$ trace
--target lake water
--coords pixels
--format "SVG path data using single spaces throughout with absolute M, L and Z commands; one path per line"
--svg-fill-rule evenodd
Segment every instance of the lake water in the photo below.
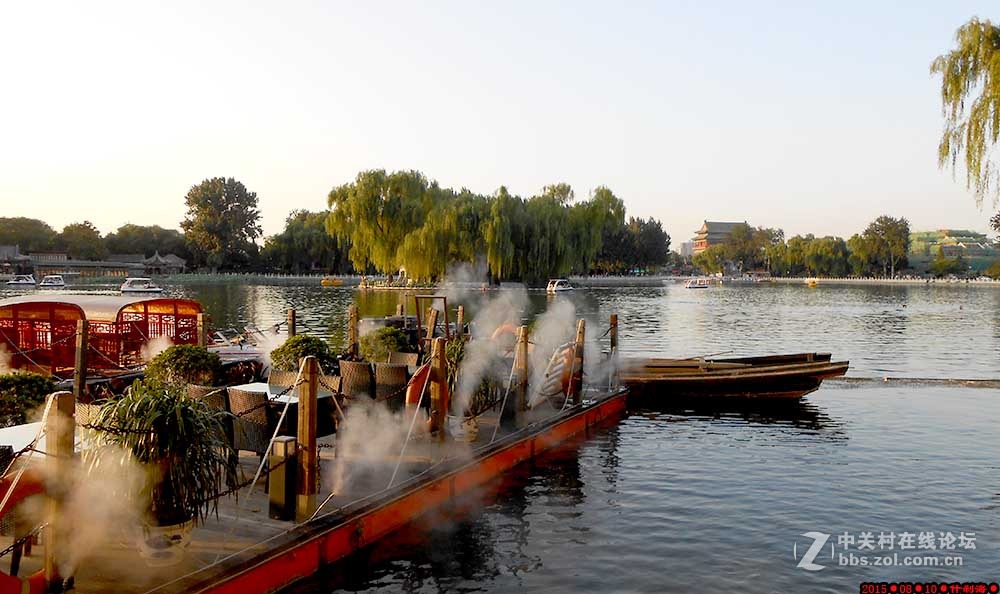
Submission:
M 1000 407 L 997 389 L 933 382 L 883 382 L 881 378 L 1000 379 L 1000 289 L 974 286 L 724 286 L 695 291 L 674 286 L 581 290 L 568 297 L 596 333 L 604 332 L 610 312 L 620 314 L 622 350 L 627 354 L 687 356 L 731 351 L 734 355 L 829 350 L 836 360 L 850 359 L 852 381 L 830 381 L 798 405 L 764 410 L 726 405 L 709 408 L 638 410 L 590 438 L 565 445 L 533 466 L 521 468 L 451 513 L 450 521 L 413 526 L 314 577 L 294 591 L 463 592 L 613 591 L 618 592 L 857 592 L 861 581 L 991 582 L 1000 579 Z M 170 287 L 171 292 L 200 298 L 218 326 L 271 325 L 283 319 L 287 306 L 298 310 L 301 328 L 342 341 L 346 307 L 356 300 L 365 316 L 391 313 L 401 296 L 391 292 L 361 294 L 349 289 L 219 282 Z M 863 533 L 894 535 L 893 547 L 874 545 L 880 557 L 897 553 L 899 566 L 840 566 L 852 556 L 874 564 Z M 824 568 L 810 571 L 797 566 L 813 542 L 807 531 L 831 535 L 811 563 Z M 902 549 L 901 534 L 933 532 L 935 548 Z M 901 563 L 916 558 L 958 558 L 963 566 L 913 567 Z M 552 305 L 543 292 L 530 292 L 528 317 Z M 471 315 L 480 307 L 481 293 L 462 295 Z

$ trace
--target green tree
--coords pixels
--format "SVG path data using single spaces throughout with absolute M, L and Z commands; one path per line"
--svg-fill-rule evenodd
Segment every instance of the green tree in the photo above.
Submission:
M 43 252 L 53 248 L 57 233 L 46 223 L 41 220 L 23 217 L 0 217 L 0 245 L 18 245 L 21 253 L 28 254 L 35 252 Z
M 950 166 L 956 173 L 960 157 L 966 173 L 966 186 L 974 192 L 977 204 L 981 205 L 984 197 L 990 197 L 996 205 L 1000 173 L 991 159 L 991 150 L 1000 136 L 1000 29 L 990 21 L 973 18 L 957 30 L 955 35 L 956 45 L 951 51 L 937 57 L 931 64 L 931 73 L 941 75 L 941 93 L 944 127 L 938 149 L 939 167 Z M 1000 230 L 1000 219 L 993 217 L 994 229 Z
M 121 225 L 115 232 L 106 235 L 104 242 L 109 254 L 141 254 L 148 258 L 158 251 L 162 255 L 173 254 L 185 259 L 190 259 L 191 255 L 184 236 L 181 232 L 175 229 L 166 229 L 157 225 L 145 226 L 130 224 Z
M 298 274 L 315 270 L 337 273 L 343 273 L 351 270 L 346 253 L 326 230 L 325 224 L 329 213 L 324 211 L 315 213 L 302 210 L 295 210 L 290 213 L 285 222 L 285 227 L 282 233 L 268 237 L 261 252 L 261 257 L 265 264 L 271 268 Z
M 60 234 L 56 237 L 55 243 L 58 248 L 65 251 L 71 258 L 83 260 L 101 260 L 108 254 L 100 233 L 89 220 L 81 223 L 75 223 L 65 226 Z
M 257 195 L 249 190 L 240 182 L 232 178 L 218 177 L 205 180 L 201 183 L 192 187 L 186 196 L 187 214 L 181 225 L 196 261 L 209 267 L 214 271 L 224 267 L 236 267 L 249 265 L 257 254 L 257 247 L 253 240 L 261 236 L 260 218 Z
M 725 249 L 723 245 L 713 245 L 696 254 L 692 257 L 692 263 L 706 273 L 712 274 L 722 272 L 724 268 L 724 263 L 726 259 Z
M 957 275 L 966 272 L 967 266 L 962 257 L 948 258 L 944 255 L 943 250 L 939 245 L 937 256 L 931 263 L 929 267 L 929 272 L 934 276 L 938 278 L 953 274 Z
M 881 267 L 883 276 L 887 275 L 894 277 L 898 266 L 905 265 L 910 242 L 910 233 L 908 221 L 904 218 L 894 218 L 883 214 L 870 223 L 863 234 L 865 241 L 865 249 Z

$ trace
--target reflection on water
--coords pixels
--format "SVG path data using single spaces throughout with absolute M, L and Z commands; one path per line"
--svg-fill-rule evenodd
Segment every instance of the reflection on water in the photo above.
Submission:
M 991 581 L 1000 562 L 1000 520 L 995 511 L 1000 491 L 1000 442 L 987 438 L 1000 420 L 996 390 L 860 386 L 850 390 L 822 388 L 804 405 L 763 411 L 720 405 L 635 411 L 619 424 L 565 447 L 535 465 L 522 467 L 485 492 L 482 508 L 466 508 L 453 523 L 408 529 L 384 542 L 381 556 L 368 553 L 299 586 L 295 592 L 347 590 L 368 592 L 705 591 L 775 592 L 855 592 L 860 581 Z M 977 532 L 979 548 L 963 552 L 963 567 L 829 567 L 820 573 L 797 569 L 791 546 L 804 532 L 857 533 L 868 530 Z

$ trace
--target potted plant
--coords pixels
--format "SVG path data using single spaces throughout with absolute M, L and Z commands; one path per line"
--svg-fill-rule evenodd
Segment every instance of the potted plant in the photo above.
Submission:
M 402 330 L 389 326 L 380 328 L 361 337 L 359 341 L 359 351 L 364 360 L 375 362 L 387 360 L 390 352 L 410 352 L 407 336 Z
M 301 334 L 287 339 L 282 345 L 271 351 L 270 355 L 272 367 L 276 370 L 285 371 L 297 371 L 301 359 L 307 356 L 315 356 L 323 370 L 332 370 L 336 358 L 330 351 L 328 344 L 322 338 Z
M 221 373 L 222 367 L 220 357 L 204 347 L 193 345 L 174 345 L 155 356 L 148 364 L 145 370 L 146 379 L 162 384 L 170 384 L 187 383 L 201 385 L 214 385 Z
M 103 403 L 94 422 L 96 427 L 95 446 L 84 451 L 90 472 L 101 472 L 103 464 L 138 464 L 145 471 L 137 489 L 115 495 L 128 499 L 146 514 L 140 550 L 152 565 L 167 565 L 182 559 L 194 525 L 205 520 L 212 513 L 217 513 L 218 496 L 237 486 L 236 462 L 222 426 L 226 412 L 211 408 L 203 401 L 187 397 L 183 385 L 144 381 L 135 382 L 123 397 Z

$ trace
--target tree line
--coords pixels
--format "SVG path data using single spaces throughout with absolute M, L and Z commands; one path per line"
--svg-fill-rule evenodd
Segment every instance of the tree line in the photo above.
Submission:
M 261 271 L 393 274 L 403 269 L 410 278 L 439 280 L 452 263 L 485 261 L 493 280 L 539 281 L 572 273 L 623 273 L 653 269 L 670 261 L 670 238 L 657 219 L 626 218 L 624 203 L 607 188 L 599 186 L 586 200 L 578 200 L 569 184 L 553 184 L 528 199 L 513 195 L 504 187 L 489 195 L 443 188 L 419 172 L 373 170 L 360 172 L 353 182 L 335 187 L 328 195 L 328 209 L 317 212 L 298 210 L 288 215 L 283 232 L 265 238 L 261 248 L 256 242 L 262 236 L 257 195 L 233 178 L 212 178 L 192 187 L 184 198 L 187 211 L 180 230 L 127 224 L 104 236 L 89 221 L 67 225 L 60 233 L 38 219 L 0 217 L 0 245 L 19 245 L 22 253 L 64 251 L 73 259 L 100 260 L 111 254 L 175 254 L 187 260 L 189 269 Z
M 754 270 L 764 270 L 776 276 L 895 276 L 899 270 L 906 268 L 910 241 L 910 229 L 907 219 L 883 215 L 871 222 L 864 231 L 846 240 L 835 236 L 816 237 L 811 234 L 794 236 L 786 241 L 782 230 L 759 227 L 755 228 L 745 224 L 735 226 L 723 243 L 713 246 L 693 256 L 692 262 L 704 271 L 710 273 L 723 272 L 727 267 L 735 272 L 746 272 Z

